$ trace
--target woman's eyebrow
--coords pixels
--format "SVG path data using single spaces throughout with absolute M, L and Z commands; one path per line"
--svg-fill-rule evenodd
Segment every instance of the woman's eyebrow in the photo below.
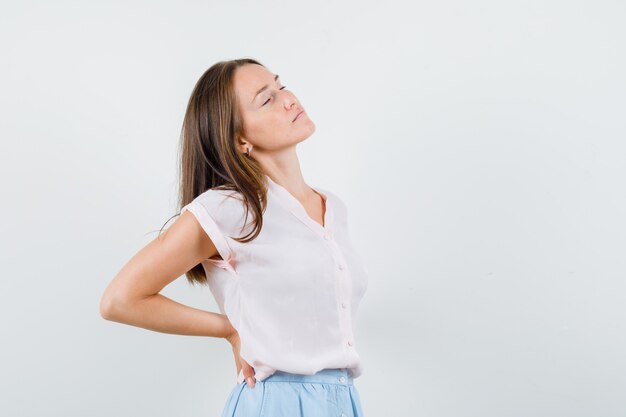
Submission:
M 266 84 L 266 85 L 260 88 L 256 93 L 253 98 L 251 102 L 252 103 L 258 94 L 259 94 L 265 90 L 269 87 L 269 84 Z M 279 75 L 277 73 L 274 78 L 274 82 L 275 81 L 279 78 Z

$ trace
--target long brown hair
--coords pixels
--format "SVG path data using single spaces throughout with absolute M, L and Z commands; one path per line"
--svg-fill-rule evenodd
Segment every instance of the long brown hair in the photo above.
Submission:
M 188 102 L 182 127 L 179 154 L 179 216 L 181 208 L 205 191 L 213 188 L 238 191 L 243 198 L 246 223 L 249 211 L 254 213 L 253 228 L 245 237 L 231 237 L 242 243 L 248 242 L 257 237 L 261 230 L 263 222 L 262 216 L 267 204 L 267 185 L 264 178 L 264 171 L 256 160 L 238 151 L 235 142 L 237 135 L 243 134 L 243 122 L 234 88 L 233 77 L 237 68 L 247 64 L 263 65 L 255 59 L 245 58 L 218 62 L 204 72 L 195 85 Z M 206 284 L 207 280 L 202 265 L 198 264 L 185 274 L 191 284 Z

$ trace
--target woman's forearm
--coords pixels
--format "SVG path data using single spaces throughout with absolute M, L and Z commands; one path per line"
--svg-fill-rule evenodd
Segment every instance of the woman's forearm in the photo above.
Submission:
M 105 319 L 164 333 L 195 336 L 206 336 L 224 338 L 231 335 L 235 330 L 226 315 L 202 310 L 187 306 L 177 302 L 159 293 L 148 297 L 131 302 L 114 304 L 109 309 Z

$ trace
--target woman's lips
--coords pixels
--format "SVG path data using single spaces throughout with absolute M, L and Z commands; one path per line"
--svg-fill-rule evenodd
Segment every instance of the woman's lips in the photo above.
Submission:
M 298 114 L 294 120 L 294 122 L 299 119 L 301 115 L 305 113 L 304 109 L 303 111 L 302 111 Z

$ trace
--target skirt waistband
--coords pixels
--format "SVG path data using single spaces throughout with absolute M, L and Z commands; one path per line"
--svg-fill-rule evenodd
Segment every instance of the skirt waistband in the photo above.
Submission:
M 290 382 L 313 383 L 331 383 L 350 386 L 353 385 L 353 379 L 349 371 L 345 368 L 327 368 L 321 370 L 316 373 L 311 375 L 290 373 L 278 370 L 266 378 L 263 382 Z

